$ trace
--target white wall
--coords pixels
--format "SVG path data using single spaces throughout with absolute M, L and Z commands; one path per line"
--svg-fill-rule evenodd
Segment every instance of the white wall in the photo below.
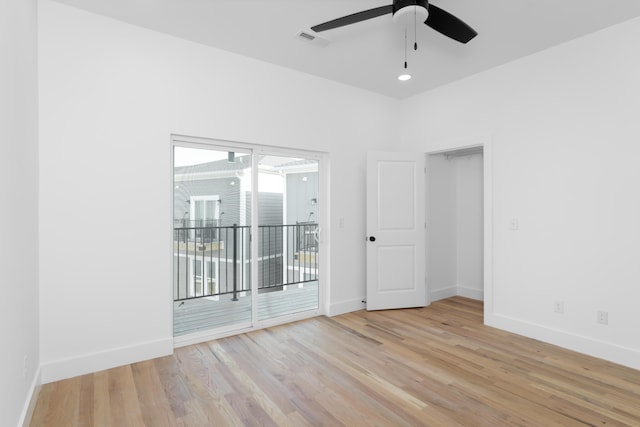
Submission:
M 38 333 L 38 160 L 37 47 L 37 16 L 35 0 L 8 0 L 0 3 L 0 221 L 2 227 L 2 243 L 0 247 L 0 274 L 4 301 L 0 310 L 0 340 L 3 346 L 0 352 L 0 426 L 15 426 L 24 419 L 31 395 L 37 383 L 39 362 Z M 23 375 L 24 356 L 28 357 L 26 374 Z
M 484 276 L 483 262 L 484 249 L 483 231 L 484 221 L 483 212 L 484 208 L 483 191 L 483 157 L 480 153 L 474 155 L 458 157 L 452 160 L 455 165 L 456 175 L 455 183 L 456 207 L 455 213 L 456 223 L 456 274 L 457 294 L 465 297 L 483 300 Z
M 40 316 L 43 380 L 49 381 L 170 352 L 169 216 L 171 212 L 169 134 L 174 133 L 330 152 L 331 159 L 330 224 L 331 229 L 331 313 L 357 309 L 365 292 L 364 232 L 364 152 L 398 147 L 397 129 L 408 129 L 402 136 L 404 147 L 425 151 L 444 142 L 473 140 L 479 135 L 493 135 L 493 279 L 486 319 L 487 323 L 637 367 L 640 338 L 631 333 L 628 325 L 640 324 L 634 301 L 640 300 L 640 288 L 632 286 L 640 276 L 640 267 L 633 256 L 640 234 L 636 221 L 640 208 L 636 186 L 640 173 L 634 162 L 640 153 L 635 115 L 640 103 L 639 61 L 631 53 L 640 33 L 640 22 L 636 20 L 402 102 L 100 17 L 46 0 L 41 0 L 40 31 Z M 595 309 L 608 309 L 610 326 L 595 325 Z M 551 312 L 555 299 L 565 300 L 565 315 Z M 521 230 L 509 231 L 509 220 L 517 216 Z M 19 162 L 13 162 L 8 170 L 16 172 Z
M 427 245 L 427 277 L 431 302 L 457 295 L 483 300 L 483 207 L 483 159 L 481 154 L 461 157 L 447 157 L 443 154 L 427 155 L 427 176 L 428 184 L 427 207 L 428 236 Z
M 491 134 L 493 214 L 493 277 L 485 303 L 485 321 L 490 324 L 640 369 L 640 336 L 635 329 L 640 323 L 640 264 L 637 260 L 640 237 L 640 198 L 638 190 L 640 179 L 640 119 L 640 57 L 636 54 L 640 31 L 640 20 L 636 19 L 407 100 L 402 103 L 406 146 L 424 150 L 454 141 L 474 141 Z M 595 323 L 598 309 L 609 311 L 609 326 Z M 554 300 L 564 300 L 565 313 L 561 315 L 553 312 Z M 511 218 L 519 218 L 519 231 L 509 231 Z
M 331 223 L 331 258 L 330 296 L 332 313 L 360 309 L 365 287 L 364 240 L 364 153 L 392 142 L 395 100 L 111 20 L 46 0 L 40 2 L 40 101 L 41 105 L 40 184 L 41 317 L 43 377 L 44 382 L 171 352 L 170 235 L 169 231 L 171 207 L 169 146 L 171 133 L 330 152 L 331 172 L 330 201 Z M 339 219 L 344 217 L 344 228 L 337 229 Z
M 444 155 L 427 155 L 427 282 L 431 302 L 457 295 L 456 213 L 456 172 L 455 163 L 446 159 Z

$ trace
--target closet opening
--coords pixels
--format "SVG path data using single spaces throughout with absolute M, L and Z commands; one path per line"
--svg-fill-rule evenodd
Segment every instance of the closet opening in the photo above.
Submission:
M 482 146 L 472 147 L 427 154 L 427 204 L 426 208 L 427 246 L 427 279 L 430 302 L 454 296 L 460 296 L 484 301 L 484 205 L 485 201 L 484 186 L 484 150 Z

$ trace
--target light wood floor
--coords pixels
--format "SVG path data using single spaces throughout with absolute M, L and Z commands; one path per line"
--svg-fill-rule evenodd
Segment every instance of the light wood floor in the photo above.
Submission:
M 42 388 L 31 426 L 222 426 L 233 425 L 298 426 L 512 426 L 640 426 L 640 372 L 484 326 L 482 322 L 482 303 L 457 297 L 434 303 L 429 308 L 375 312 L 357 312 L 331 318 L 321 317 L 198 345 L 177 349 L 174 355 L 46 385 Z

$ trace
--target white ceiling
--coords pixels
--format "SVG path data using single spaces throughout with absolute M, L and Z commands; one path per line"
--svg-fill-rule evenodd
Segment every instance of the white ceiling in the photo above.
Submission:
M 396 78 L 402 68 L 404 59 L 404 29 L 395 25 L 389 15 L 319 34 L 329 42 L 325 46 L 301 40 L 296 34 L 317 24 L 342 16 L 391 3 L 390 0 L 57 0 L 67 4 L 137 25 L 329 79 L 396 98 L 405 98 L 499 65 L 632 18 L 640 16 L 640 0 L 433 0 L 434 4 L 457 16 L 476 30 L 480 34 L 466 45 L 451 40 L 423 25 L 419 25 L 417 36 L 419 48 L 415 53 L 409 45 L 408 62 L 414 78 L 407 82 L 399 82 Z M 412 29 L 408 33 L 412 44 Z

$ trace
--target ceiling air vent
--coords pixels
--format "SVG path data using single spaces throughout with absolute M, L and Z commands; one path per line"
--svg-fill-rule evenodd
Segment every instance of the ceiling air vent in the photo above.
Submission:
M 325 46 L 329 44 L 328 40 L 323 38 L 308 30 L 300 30 L 296 35 L 296 39 L 304 41 L 319 46 Z
M 316 36 L 307 33 L 303 31 L 302 31 L 297 35 L 300 37 L 307 40 L 312 41 L 317 38 L 316 37 Z

